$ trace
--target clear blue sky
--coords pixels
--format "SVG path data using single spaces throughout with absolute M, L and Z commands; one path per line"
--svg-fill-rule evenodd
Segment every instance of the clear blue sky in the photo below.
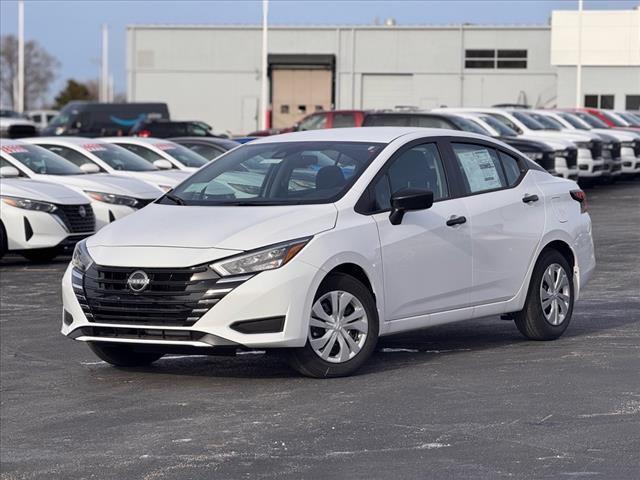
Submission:
M 115 78 L 115 92 L 124 92 L 126 88 L 125 69 L 125 27 L 129 24 L 257 24 L 261 22 L 261 0 L 216 1 L 96 0 L 91 1 L 69 0 L 25 0 L 25 34 L 27 39 L 35 39 L 61 61 L 61 69 L 50 94 L 58 91 L 68 78 L 86 80 L 99 77 L 100 29 L 102 23 L 108 24 L 110 31 L 110 65 Z M 398 24 L 440 24 L 463 23 L 492 24 L 547 24 L 552 10 L 577 9 L 577 0 L 532 0 L 364 1 L 293 1 L 271 0 L 269 20 L 273 24 L 373 24 L 376 18 L 381 21 L 389 17 L 395 18 Z M 0 33 L 4 35 L 17 32 L 17 0 L 0 0 Z M 631 9 L 640 4 L 640 0 L 585 0 L 585 9 Z

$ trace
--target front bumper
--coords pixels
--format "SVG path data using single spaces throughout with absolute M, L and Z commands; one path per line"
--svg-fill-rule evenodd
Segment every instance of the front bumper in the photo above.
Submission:
M 640 157 L 636 157 L 632 149 L 622 149 L 621 166 L 621 173 L 626 174 L 635 174 L 640 173 Z M 630 152 L 625 152 L 625 150 L 630 150 Z
M 262 272 L 238 283 L 194 322 L 186 322 L 182 325 L 159 323 L 140 322 L 131 318 L 100 320 L 87 315 L 88 309 L 82 307 L 80 301 L 86 302 L 77 286 L 85 281 L 77 276 L 72 266 L 68 267 L 62 280 L 63 309 L 62 334 L 80 341 L 95 341 L 114 342 L 172 348 L 176 346 L 194 348 L 227 347 L 268 348 L 301 347 L 307 342 L 308 320 L 313 295 L 323 276 L 320 270 L 299 260 L 294 260 L 280 269 Z M 243 333 L 238 326 L 240 322 L 269 321 L 281 318 L 281 331 L 267 333 Z M 213 289 L 224 289 L 224 284 L 216 283 Z
M 91 204 L 94 211 L 96 223 L 96 231 L 114 221 L 124 217 L 136 211 L 135 209 L 124 205 L 115 205 L 93 200 Z

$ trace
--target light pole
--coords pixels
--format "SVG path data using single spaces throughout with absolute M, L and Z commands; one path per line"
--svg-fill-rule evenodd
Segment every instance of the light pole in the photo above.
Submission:
M 261 83 L 260 117 L 259 124 L 261 129 L 267 129 L 268 97 L 267 73 L 268 65 L 268 0 L 263 0 L 262 19 L 262 48 Z
M 101 76 L 99 98 L 101 102 L 109 102 L 109 88 L 108 55 L 108 28 L 106 24 L 102 24 L 102 46 L 101 69 Z
M 582 22 L 583 0 L 578 0 L 578 34 L 577 53 L 576 76 L 576 90 L 575 107 L 582 107 L 582 94 L 581 96 L 582 88 Z
M 19 0 L 18 5 L 18 55 L 17 90 L 17 101 L 15 106 L 18 112 L 22 113 L 24 111 L 25 103 L 25 73 L 24 50 L 24 4 L 23 0 Z

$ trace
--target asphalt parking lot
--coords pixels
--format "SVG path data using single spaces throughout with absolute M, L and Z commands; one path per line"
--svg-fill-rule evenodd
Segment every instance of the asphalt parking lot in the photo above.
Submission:
M 564 337 L 554 342 L 541 343 L 524 340 L 511 322 L 493 318 L 455 324 L 386 339 L 372 360 L 353 378 L 314 380 L 296 376 L 277 355 L 247 354 L 235 357 L 166 357 L 147 369 L 120 370 L 99 362 L 86 346 L 59 335 L 61 305 L 59 283 L 68 257 L 51 264 L 32 265 L 13 255 L 0 260 L 0 307 L 1 478 L 233 479 L 240 478 L 290 479 L 467 478 L 573 478 L 639 479 L 640 473 L 640 180 L 588 190 L 598 261 L 597 273 L 574 310 L 573 321 Z

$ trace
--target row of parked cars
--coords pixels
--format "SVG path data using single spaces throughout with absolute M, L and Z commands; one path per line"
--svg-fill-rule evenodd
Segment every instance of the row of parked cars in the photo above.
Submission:
M 140 137 L 114 137 L 97 139 L 61 136 L 57 137 L 35 137 L 16 140 L 0 139 L 0 257 L 9 251 L 19 253 L 31 260 L 38 261 L 50 260 L 60 253 L 71 251 L 76 243 L 106 225 L 128 215 L 152 202 L 209 161 L 239 144 L 229 140 L 213 138 L 185 137 L 172 140 Z
M 341 110 L 326 112 L 316 112 L 304 118 L 293 127 L 279 132 L 261 131 L 253 132 L 254 137 L 289 131 L 299 131 L 332 128 L 370 126 L 403 126 L 451 129 L 481 134 L 498 139 L 516 148 L 554 175 L 576 180 L 582 185 L 588 186 L 596 182 L 612 182 L 625 175 L 634 176 L 640 173 L 640 114 L 632 112 L 616 112 L 589 108 L 569 109 L 492 108 L 444 108 L 425 110 L 404 107 L 391 110 Z

